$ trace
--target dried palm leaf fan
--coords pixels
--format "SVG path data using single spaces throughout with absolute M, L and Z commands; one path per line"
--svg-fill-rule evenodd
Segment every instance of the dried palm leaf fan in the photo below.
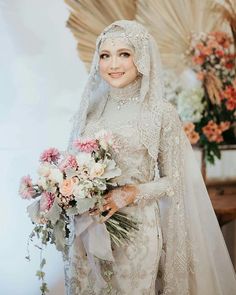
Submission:
M 136 19 L 148 28 L 156 40 L 158 42 L 164 66 L 181 71 L 185 68 L 187 60 L 185 60 L 185 53 L 189 46 L 192 33 L 209 32 L 218 29 L 222 21 L 211 11 L 213 4 L 212 0 L 164 0 L 137 0 L 137 8 Z M 181 57 L 184 60 L 181 62 Z
M 75 37 L 78 41 L 78 49 L 81 60 L 85 63 L 87 69 L 89 69 L 92 58 L 95 48 L 95 42 L 97 37 L 102 31 L 105 27 L 114 21 L 120 19 L 134 19 L 136 11 L 136 7 L 135 0 L 130 1 L 124 0 L 64 0 L 69 6 L 72 9 L 68 20 L 67 25 L 71 30 Z
M 227 21 L 231 29 L 234 40 L 235 48 L 236 50 L 236 0 L 226 0 L 222 1 L 218 1 L 218 3 L 216 3 L 215 8 L 214 10 L 219 13 L 223 20 Z

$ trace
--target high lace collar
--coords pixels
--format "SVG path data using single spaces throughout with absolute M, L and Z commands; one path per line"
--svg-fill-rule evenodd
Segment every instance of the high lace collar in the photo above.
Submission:
M 121 88 L 110 87 L 109 92 L 109 99 L 113 101 L 117 104 L 117 108 L 119 109 L 124 105 L 131 102 L 139 103 L 140 101 L 140 94 L 141 82 L 141 78 L 139 77 L 125 87 Z

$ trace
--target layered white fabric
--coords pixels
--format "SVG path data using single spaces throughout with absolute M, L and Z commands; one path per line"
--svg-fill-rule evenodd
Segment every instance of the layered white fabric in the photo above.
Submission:
M 134 241 L 124 249 L 114 249 L 113 254 L 115 262 L 109 265 L 115 272 L 112 280 L 113 294 L 129 295 L 134 294 L 154 294 L 179 295 L 229 295 L 236 294 L 236 285 L 235 274 L 208 195 L 198 167 L 195 162 L 192 149 L 182 129 L 181 123 L 174 107 L 164 100 L 161 77 L 162 73 L 158 49 L 153 39 L 143 27 L 135 22 L 127 21 L 118 21 L 109 26 L 98 39 L 97 47 L 87 85 L 83 95 L 79 112 L 75 116 L 75 122 L 70 143 L 77 137 L 92 136 L 94 132 L 102 128 L 109 129 L 114 133 L 122 148 L 120 153 L 114 156 L 122 171 L 121 177 L 117 179 L 118 185 L 135 184 L 139 189 L 136 203 L 121 210 L 140 218 L 141 226 Z M 117 26 L 135 48 L 135 63 L 141 75 L 140 98 L 139 103 L 132 102 L 118 111 L 114 102 L 108 99 L 109 88 L 99 75 L 98 66 L 98 53 L 99 45 L 109 31 L 115 30 L 117 35 Z M 94 287 L 94 283 L 81 240 L 77 237 L 72 241 L 66 261 L 66 275 L 67 294 L 106 294 L 104 290 L 98 290 Z

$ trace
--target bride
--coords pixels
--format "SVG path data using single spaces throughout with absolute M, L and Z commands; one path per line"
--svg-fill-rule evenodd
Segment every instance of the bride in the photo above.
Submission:
M 113 261 L 95 261 L 89 259 L 90 255 L 81 235 L 76 233 L 76 219 L 72 221 L 71 238 L 65 258 L 65 280 L 67 295 L 108 294 L 133 295 L 155 294 L 178 295 L 236 295 L 236 285 L 235 274 L 219 227 L 190 144 L 184 133 L 176 109 L 163 98 L 162 71 L 158 49 L 153 38 L 143 26 L 134 21 L 115 21 L 104 30 L 97 40 L 96 49 L 86 87 L 83 94 L 79 110 L 75 117 L 69 148 L 73 149 L 72 142 L 78 138 L 85 139 L 93 136 L 98 130 L 105 129 L 112 132 L 120 149 L 113 156 L 121 169 L 123 174 L 116 179 L 119 186 L 107 194 L 103 210 L 108 212 L 103 221 L 110 217 L 118 210 L 137 218 L 141 223 L 132 243 L 112 249 Z M 91 217 L 100 213 L 96 210 L 90 213 Z M 111 274 L 109 283 L 104 274 Z M 103 246 L 101 238 L 96 246 Z

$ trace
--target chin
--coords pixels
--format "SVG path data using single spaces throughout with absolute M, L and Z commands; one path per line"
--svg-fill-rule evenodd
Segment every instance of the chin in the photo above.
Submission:
M 125 81 L 122 79 L 110 79 L 106 81 L 113 87 L 118 88 L 122 88 L 126 86 L 132 82 L 133 81 Z

